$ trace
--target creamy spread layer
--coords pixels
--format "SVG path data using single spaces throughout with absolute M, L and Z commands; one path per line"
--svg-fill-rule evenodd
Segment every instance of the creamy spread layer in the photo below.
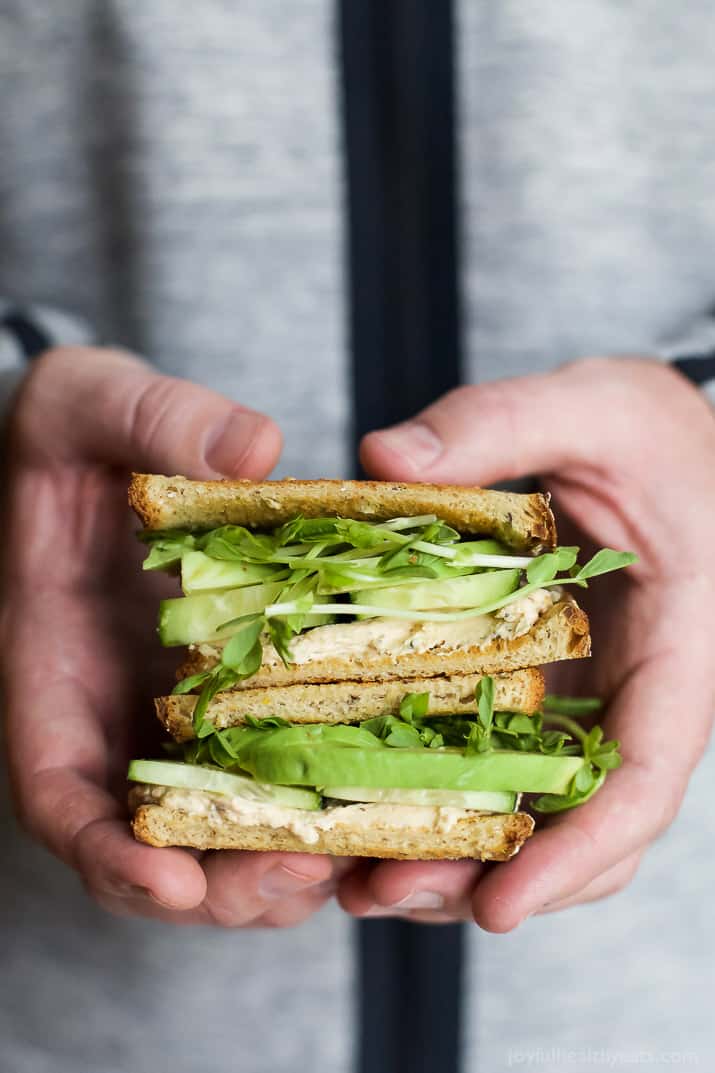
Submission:
M 294 638 L 290 644 L 295 664 L 306 664 L 327 659 L 359 657 L 366 655 L 397 658 L 410 653 L 435 654 L 483 647 L 497 639 L 512 640 L 527 633 L 560 596 L 557 590 L 538 589 L 495 612 L 455 622 L 414 622 L 385 618 L 316 627 Z M 266 635 L 263 653 L 263 666 L 276 666 L 282 661 Z M 214 644 L 195 645 L 204 656 L 217 658 L 221 646 Z
M 205 817 L 212 826 L 219 827 L 228 823 L 240 823 L 245 826 L 263 826 L 287 830 L 307 844 L 318 842 L 320 832 L 345 826 L 353 830 L 357 828 L 368 830 L 375 825 L 376 813 L 389 818 L 390 827 L 427 828 L 437 833 L 445 834 L 452 830 L 457 822 L 471 811 L 454 807 L 359 803 L 329 806 L 317 811 L 302 810 L 268 803 L 251 802 L 240 798 L 203 791 L 140 785 L 134 791 L 135 804 L 160 804 L 165 807 Z

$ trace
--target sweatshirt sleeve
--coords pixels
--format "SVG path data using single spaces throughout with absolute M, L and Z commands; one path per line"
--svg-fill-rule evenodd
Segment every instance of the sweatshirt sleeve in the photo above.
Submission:
M 33 359 L 47 349 L 55 346 L 88 345 L 96 341 L 90 327 L 79 317 L 42 305 L 18 305 L 0 298 L 0 426 L 4 421 L 12 404 L 15 395 Z
M 698 386 L 711 401 L 715 404 L 715 312 L 694 321 L 689 327 L 673 338 L 666 340 L 658 350 L 659 355 L 670 362 L 693 383 Z

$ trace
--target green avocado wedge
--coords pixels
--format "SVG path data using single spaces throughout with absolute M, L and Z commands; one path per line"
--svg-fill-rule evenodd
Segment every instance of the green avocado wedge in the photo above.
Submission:
M 574 776 L 583 766 L 583 758 L 504 750 L 468 754 L 459 749 L 447 748 L 430 749 L 394 748 L 384 745 L 367 731 L 342 726 L 340 739 L 328 733 L 339 728 L 312 725 L 248 733 L 243 742 L 233 740 L 238 766 L 251 774 L 260 782 L 321 788 L 331 786 L 419 789 L 531 792 L 562 794 L 567 792 Z

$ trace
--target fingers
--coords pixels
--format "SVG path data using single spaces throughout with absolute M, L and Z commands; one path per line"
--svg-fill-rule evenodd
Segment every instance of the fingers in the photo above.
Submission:
M 117 915 L 145 917 L 179 925 L 211 925 L 229 928 L 252 927 L 287 927 L 299 924 L 321 908 L 334 893 L 340 865 L 327 857 L 302 854 L 257 853 L 234 851 L 206 854 L 203 859 L 204 894 L 199 903 L 186 896 L 181 902 L 165 881 L 158 895 L 157 877 L 134 868 L 134 877 L 145 882 L 132 885 L 117 877 L 109 886 L 105 877 L 96 878 L 90 866 L 86 879 L 89 891 L 100 906 Z M 173 853 L 189 855 L 179 850 L 152 851 L 160 854 Z
M 95 461 L 141 470 L 183 474 L 198 480 L 225 476 L 264 477 L 274 465 L 281 451 L 281 435 L 276 425 L 265 416 L 241 406 L 208 389 L 180 379 L 161 375 L 139 359 L 119 351 L 64 348 L 52 351 L 39 360 L 20 395 L 14 425 L 16 449 L 26 460 L 42 462 L 72 462 Z
M 335 892 L 334 862 L 330 857 L 308 854 L 254 853 L 231 851 L 208 855 L 204 863 L 207 880 L 207 893 L 204 908 L 211 921 L 225 927 L 241 927 L 261 919 L 265 925 L 286 926 L 299 923 L 324 903 Z
M 632 881 L 636 874 L 642 858 L 642 853 L 638 851 L 596 878 L 575 895 L 548 903 L 539 910 L 539 914 L 546 914 L 556 912 L 564 909 L 609 897 L 621 891 Z
M 108 895 L 134 888 L 159 903 L 181 910 L 201 904 L 207 885 L 199 863 L 181 850 L 154 850 L 133 840 L 124 809 L 106 789 L 106 748 L 99 719 L 92 718 L 83 693 L 74 694 L 74 708 L 64 709 L 61 703 L 51 712 L 57 722 L 34 720 L 29 710 L 26 737 L 18 729 L 18 708 L 11 704 L 9 721 L 8 752 L 18 816 L 25 829 L 68 865 L 79 871 L 88 885 Z M 55 701 L 66 700 L 61 690 L 56 691 Z
M 589 463 L 594 471 L 614 459 L 620 467 L 638 468 L 639 458 L 647 468 L 652 443 L 640 433 L 634 437 L 634 412 L 638 413 L 638 427 L 661 427 L 664 420 L 672 419 L 684 426 L 706 425 L 702 400 L 660 363 L 620 359 L 590 359 L 563 367 L 555 372 L 460 388 L 442 397 L 411 420 L 364 437 L 360 457 L 366 470 L 380 479 L 482 484 L 564 469 L 575 463 Z
M 356 916 L 379 917 L 387 916 L 404 917 L 418 921 L 439 923 L 472 918 L 471 897 L 473 889 L 484 869 L 484 865 L 473 861 L 385 861 L 366 865 L 352 872 L 340 882 L 339 901 L 342 908 Z
M 75 834 L 73 842 L 73 862 L 88 889 L 102 904 L 116 912 L 121 905 L 127 914 L 139 904 L 142 908 L 140 914 L 164 918 L 167 912 L 180 913 L 200 907 L 206 895 L 207 883 L 201 863 L 184 850 L 176 848 L 159 849 L 139 843 L 132 837 L 127 819 L 123 817 L 113 820 L 92 819 Z
M 604 876 L 645 849 L 669 824 L 676 815 L 690 775 L 704 747 L 711 718 L 710 698 L 699 697 L 695 689 L 689 694 L 688 733 L 676 732 L 674 701 L 681 681 L 696 682 L 683 662 L 662 657 L 643 664 L 622 687 L 609 712 L 608 731 L 620 741 L 624 765 L 610 774 L 603 787 L 588 803 L 558 817 L 534 836 L 515 859 L 487 874 L 474 892 L 473 909 L 475 920 L 488 931 L 503 932 L 513 929 L 525 918 L 557 903 L 581 901 L 585 891 L 597 889 Z

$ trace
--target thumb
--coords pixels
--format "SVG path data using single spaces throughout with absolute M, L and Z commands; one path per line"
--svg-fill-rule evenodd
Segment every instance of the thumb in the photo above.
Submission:
M 159 374 L 146 363 L 126 352 L 85 348 L 58 348 L 39 359 L 18 399 L 12 431 L 17 453 L 28 461 L 93 462 L 204 479 L 226 476 L 262 477 L 272 469 L 280 454 L 282 439 L 278 427 L 268 417 L 244 407 L 211 390 L 188 381 Z
M 478 386 L 466 386 L 450 392 L 409 421 L 367 435 L 362 442 L 360 454 L 363 467 L 374 476 L 392 480 L 485 484 L 553 471 L 590 458 L 602 459 L 633 431 L 628 405 L 623 405 L 623 384 L 617 405 L 609 375 L 622 362 L 595 360 L 569 365 L 553 373 L 501 380 Z M 609 416 L 608 435 L 604 433 L 603 412 Z

